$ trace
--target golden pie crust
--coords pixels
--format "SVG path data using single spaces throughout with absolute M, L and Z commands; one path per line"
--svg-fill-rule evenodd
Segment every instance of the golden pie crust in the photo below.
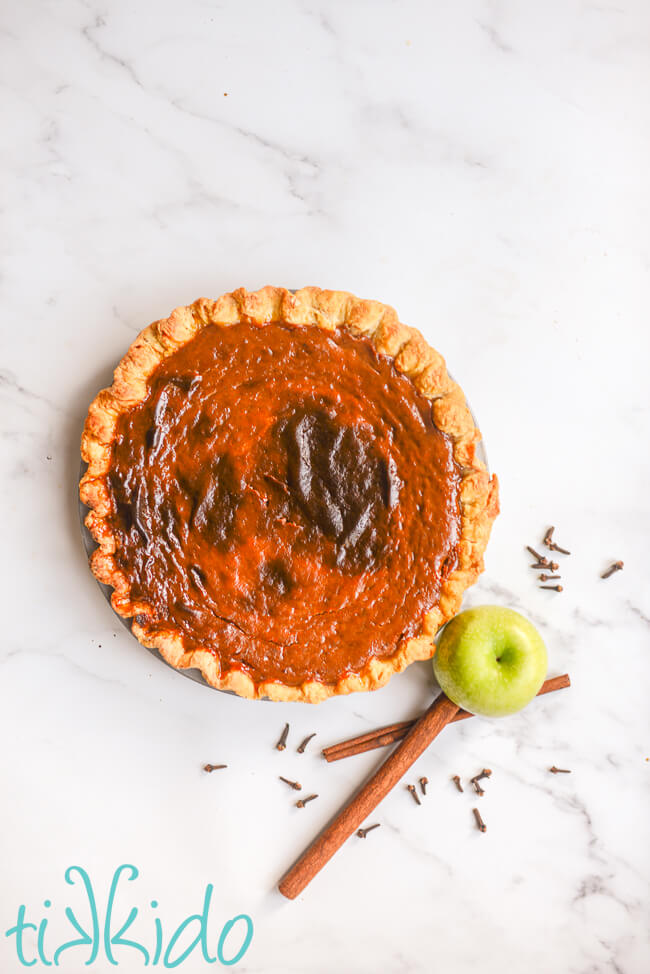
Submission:
M 346 292 L 307 287 L 294 292 L 269 286 L 252 293 L 241 288 L 216 300 L 200 299 L 189 306 L 176 308 L 168 318 L 152 323 L 140 333 L 114 372 L 114 384 L 100 392 L 90 406 L 82 435 L 81 454 L 88 467 L 80 483 L 80 498 L 90 509 L 85 522 L 98 547 L 90 558 L 90 567 L 98 581 L 113 587 L 112 606 L 119 615 L 133 618 L 132 631 L 141 643 L 160 652 L 165 660 L 178 669 L 197 667 L 210 685 L 249 698 L 319 702 L 333 695 L 375 689 L 412 662 L 432 657 L 435 651 L 434 637 L 441 626 L 459 610 L 463 594 L 483 570 L 483 556 L 498 509 L 498 484 L 475 453 L 480 437 L 460 386 L 449 377 L 444 360 L 414 328 L 401 324 L 394 309 L 377 301 L 361 300 Z M 186 648 L 183 635 L 175 626 L 154 631 L 147 625 L 148 603 L 132 599 L 130 578 L 116 564 L 115 554 L 119 540 L 110 523 L 111 495 L 107 484 L 119 418 L 147 398 L 150 378 L 164 360 L 192 340 L 207 324 L 226 327 L 243 322 L 261 326 L 279 321 L 294 326 L 315 326 L 329 333 L 338 331 L 369 340 L 378 354 L 391 358 L 396 370 L 410 379 L 419 393 L 431 401 L 433 422 L 452 442 L 454 459 L 460 471 L 460 532 L 455 569 L 443 580 L 438 604 L 423 614 L 419 631 L 398 646 L 392 656 L 371 659 L 358 671 L 329 684 L 309 678 L 299 685 L 286 685 L 276 680 L 257 683 L 241 669 L 223 669 L 217 655 L 209 649 Z

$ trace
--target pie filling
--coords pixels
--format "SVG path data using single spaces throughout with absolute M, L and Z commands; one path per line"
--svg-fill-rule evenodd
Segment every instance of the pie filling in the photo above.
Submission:
M 274 323 L 263 326 L 244 324 L 205 327 L 192 341 L 164 360 L 150 378 L 147 399 L 120 417 L 108 482 L 112 503 L 111 523 L 118 540 L 116 562 L 131 582 L 131 598 L 149 603 L 148 628 L 153 631 L 179 630 L 186 649 L 208 649 L 220 660 L 222 671 L 239 668 L 257 684 L 272 680 L 295 686 L 311 679 L 330 684 L 359 671 L 372 658 L 392 657 L 401 643 L 419 630 L 424 612 L 438 604 L 441 582 L 457 565 L 460 472 L 452 456 L 452 441 L 433 424 L 431 404 L 368 340 L 317 328 Z

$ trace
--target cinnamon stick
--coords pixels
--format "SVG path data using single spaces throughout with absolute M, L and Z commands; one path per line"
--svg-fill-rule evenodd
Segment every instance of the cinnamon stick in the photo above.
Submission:
M 377 729 L 347 740 L 323 749 L 322 753 L 328 762 L 331 762 L 356 755 L 370 750 L 389 745 L 404 738 L 408 732 L 415 724 L 416 720 L 407 720 Z M 538 692 L 538 696 L 571 686 L 568 673 L 546 680 Z M 454 722 L 472 717 L 471 713 L 460 709 L 451 721 Z
M 298 896 L 345 842 L 359 827 L 420 756 L 431 742 L 458 712 L 458 706 L 441 693 L 429 708 L 416 722 L 400 745 L 392 752 L 378 770 L 309 847 L 280 881 L 278 888 L 285 897 L 292 899 Z

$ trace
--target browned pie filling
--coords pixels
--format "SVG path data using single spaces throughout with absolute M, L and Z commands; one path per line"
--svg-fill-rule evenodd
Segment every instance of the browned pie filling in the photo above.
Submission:
M 423 613 L 437 604 L 442 580 L 456 567 L 460 523 L 459 500 L 460 473 L 452 455 L 452 441 L 433 424 L 430 403 L 369 341 L 310 327 L 275 323 L 263 326 L 242 323 L 230 326 L 207 326 L 191 341 L 164 361 L 150 378 L 147 399 L 120 417 L 108 483 L 113 505 L 111 522 L 118 539 L 116 562 L 132 583 L 132 599 L 147 601 L 153 614 L 146 621 L 155 629 L 178 628 L 187 649 L 208 648 L 221 660 L 222 669 L 241 669 L 257 683 L 276 680 L 292 686 L 313 679 L 329 684 L 360 670 L 371 657 L 391 657 L 402 640 L 418 633 Z

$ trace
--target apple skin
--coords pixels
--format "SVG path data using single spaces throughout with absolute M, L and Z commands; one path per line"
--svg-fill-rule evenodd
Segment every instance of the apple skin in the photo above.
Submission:
M 546 677 L 548 662 L 546 647 L 539 633 L 529 620 L 514 610 L 499 606 L 484 605 L 461 612 L 448 622 L 439 637 L 433 664 L 435 676 L 443 692 L 460 707 L 474 714 L 489 717 L 502 717 L 518 712 L 535 697 Z

